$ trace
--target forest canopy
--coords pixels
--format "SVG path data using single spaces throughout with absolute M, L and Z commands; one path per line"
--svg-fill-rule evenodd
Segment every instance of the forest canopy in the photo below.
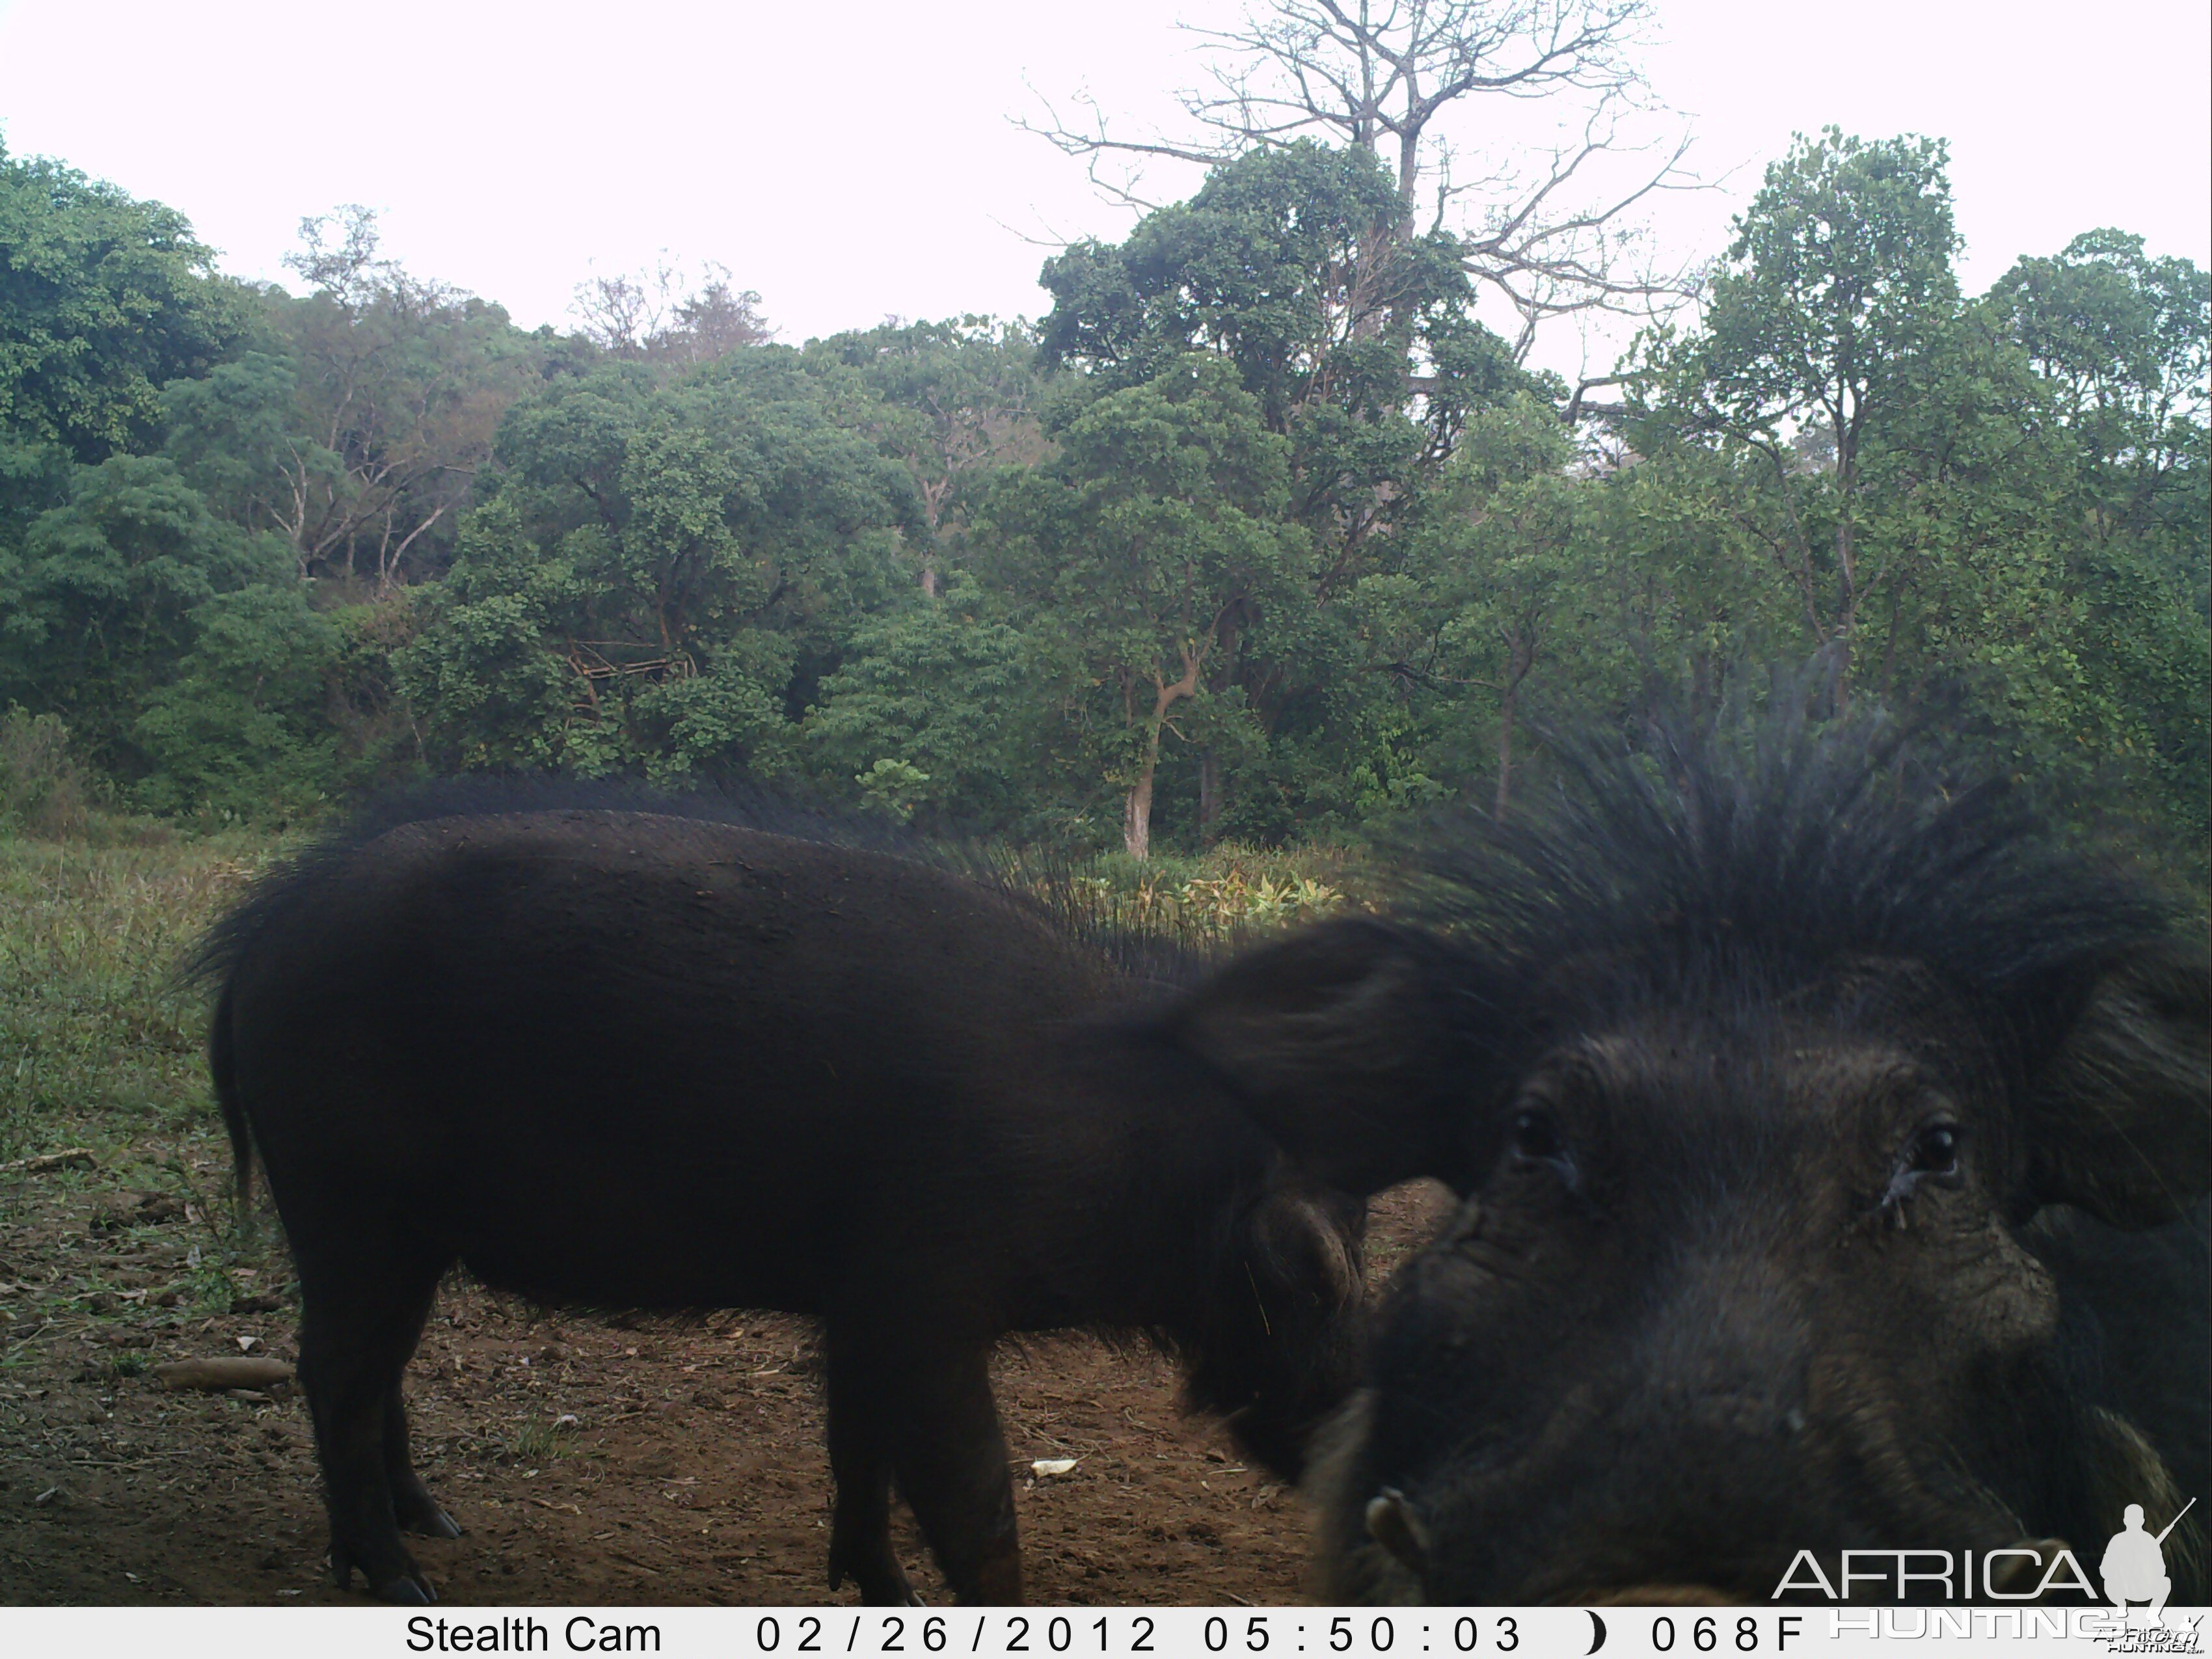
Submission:
M 1945 146 L 1925 137 L 1864 140 L 1832 130 L 1796 139 L 1739 217 L 1695 302 L 1643 332 L 1601 403 L 1540 373 L 1477 314 L 1497 251 L 1410 219 L 1404 182 L 1364 146 L 1304 135 L 1220 155 L 1194 195 L 1043 262 L 1044 317 L 899 321 L 788 346 L 722 271 L 680 293 L 602 278 L 572 332 L 517 328 L 501 308 L 383 259 L 373 215 L 355 209 L 305 224 L 292 289 L 224 277 L 182 216 L 46 159 L 0 153 L 0 694 L 18 769 L 64 745 L 111 807 L 188 821 L 303 822 L 362 791 L 434 774 L 499 769 L 761 785 L 949 830 L 1129 852 L 1360 835 L 1399 815 L 1460 798 L 1510 811 L 1553 720 L 1638 726 L 1663 705 L 1759 695 L 1771 665 L 1818 662 L 1829 699 L 1932 711 L 2003 765 L 2115 805 L 2201 872 L 2212 779 L 2206 374 L 2212 282 L 2109 227 L 2018 263 L 1984 295 L 1961 291 Z

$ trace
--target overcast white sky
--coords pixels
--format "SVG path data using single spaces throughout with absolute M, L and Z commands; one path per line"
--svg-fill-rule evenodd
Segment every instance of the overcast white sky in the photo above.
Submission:
M 499 300 L 524 324 L 564 323 L 573 288 L 589 271 L 635 268 L 659 251 L 726 264 L 788 342 L 899 314 L 1041 313 L 1036 237 L 1121 234 L 1130 216 L 1091 193 L 1079 167 L 1006 119 L 1084 87 L 1137 129 L 1174 115 L 1167 93 L 1197 78 L 1176 24 L 1233 21 L 1239 0 L 789 5 L 407 0 L 346 8 L 248 0 L 0 0 L 0 131 L 12 153 L 50 155 L 185 211 L 234 273 L 278 279 L 300 216 L 356 201 L 380 210 L 387 249 L 411 269 Z M 2144 234 L 2154 249 L 2212 264 L 2212 13 L 2203 0 L 2147 0 L 2101 9 L 2029 0 L 1857 0 L 1847 9 L 1751 0 L 1657 0 L 1662 37 L 1644 56 L 1653 89 L 1693 123 L 1693 164 L 1727 189 L 1665 200 L 1654 232 L 1668 249 L 1706 256 L 1792 131 L 1832 123 L 1870 138 L 1915 131 L 1948 137 L 1968 288 L 1986 287 L 2021 253 L 2052 253 L 2081 230 L 2109 224 Z M 1613 348 L 1564 326 L 1540 344 L 1538 359 L 1569 373 Z M 1492 135 L 1509 146 L 1541 135 L 1510 125 Z

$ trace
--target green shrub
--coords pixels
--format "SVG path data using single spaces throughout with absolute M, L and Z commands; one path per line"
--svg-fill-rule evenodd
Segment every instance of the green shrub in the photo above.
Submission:
M 13 705 L 0 718 L 0 823 L 44 839 L 58 840 L 82 836 L 87 827 L 90 788 L 86 773 L 71 751 L 67 726 L 52 713 L 33 715 Z

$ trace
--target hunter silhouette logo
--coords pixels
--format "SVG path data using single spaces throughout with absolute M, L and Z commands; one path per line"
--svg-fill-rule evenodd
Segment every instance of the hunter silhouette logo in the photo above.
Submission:
M 2108 1598 L 2125 1618 L 2131 1602 L 2147 1602 L 2149 1620 L 2159 1622 L 2172 1589 L 2172 1579 L 2166 1571 L 2160 1546 L 2196 1501 L 2193 1496 L 2162 1531 L 2154 1537 L 2144 1529 L 2144 1509 L 2139 1504 L 2128 1504 L 2124 1514 L 2124 1528 L 2109 1540 L 2100 1564 L 2100 1574 Z
M 1870 1585 L 1876 1598 L 1910 1601 L 2035 1602 L 2058 1592 L 2073 1592 L 2094 1601 L 2097 1590 L 2072 1551 L 2058 1540 L 2045 1539 L 1983 1552 L 1929 1549 L 1847 1549 L 1840 1552 L 1838 1576 L 1833 1580 L 1813 1550 L 1800 1549 L 1772 1593 L 1772 1598 L 1811 1592 L 1830 1601 L 1852 1601 L 1865 1595 Z M 2160 1547 L 2197 1501 L 2192 1497 L 2157 1535 L 2147 1533 L 2142 1506 L 2130 1504 L 2124 1512 L 2124 1528 L 2109 1540 L 2100 1564 L 2106 1596 L 2126 1620 L 2130 1603 L 2148 1604 L 2151 1624 L 2158 1625 L 2172 1588 Z

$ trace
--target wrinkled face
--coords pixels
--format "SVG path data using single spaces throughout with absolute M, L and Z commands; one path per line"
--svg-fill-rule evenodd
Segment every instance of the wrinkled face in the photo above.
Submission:
M 1194 1404 L 1221 1413 L 1241 1446 L 1277 1475 L 1295 1482 L 1304 1473 L 1309 1443 L 1320 1424 L 1342 1404 L 1358 1382 L 1367 1316 L 1363 1277 L 1364 1202 L 1287 1171 L 1234 1212 L 1216 1250 L 1206 1291 L 1203 1334 L 1188 1356 L 1188 1388 Z
M 2069 1422 L 2057 1372 L 2058 1299 L 2049 1273 L 2016 1239 L 2025 1158 L 1990 1070 L 1954 1022 L 1894 995 L 1814 1009 L 1736 994 L 1696 1012 L 1633 1011 L 1568 1030 L 1528 1066 L 1480 1132 L 1472 1192 L 1443 1235 L 1402 1273 L 1382 1323 L 1370 1382 L 1322 1482 L 1343 1594 L 1473 1602 L 1580 1599 L 1698 1588 L 1765 1601 L 1804 1549 L 1829 1562 L 1844 1548 L 1991 1548 L 2021 1541 L 2026 1516 L 2070 1512 Z

